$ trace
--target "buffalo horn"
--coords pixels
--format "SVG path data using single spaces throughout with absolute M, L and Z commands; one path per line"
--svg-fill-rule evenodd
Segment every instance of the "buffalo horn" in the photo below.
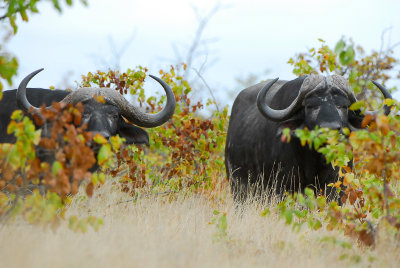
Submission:
M 40 108 L 35 107 L 30 104 L 27 98 L 26 93 L 26 88 L 29 82 L 35 75 L 45 69 L 41 68 L 33 72 L 24 78 L 19 85 L 16 95 L 17 104 L 19 108 L 26 112 L 28 112 L 31 107 L 35 112 L 39 112 Z
M 303 83 L 295 100 L 286 108 L 282 110 L 277 110 L 273 109 L 266 104 L 265 100 L 265 96 L 268 91 L 272 85 L 279 79 L 277 78 L 266 84 L 260 91 L 257 97 L 257 105 L 260 112 L 267 118 L 271 120 L 276 122 L 280 122 L 285 120 L 291 117 L 302 105 L 304 98 L 311 90 L 316 88 L 323 80 L 321 76 L 310 75 L 306 78 Z
M 388 90 L 376 81 L 372 81 L 372 82 L 382 93 L 384 97 L 384 99 L 392 99 L 392 97 Z M 385 115 L 389 115 L 390 111 L 390 107 L 386 105 L 384 105 L 383 110 L 384 108 L 384 113 Z M 369 113 L 376 114 L 377 112 L 378 111 L 375 111 L 371 112 L 367 112 Z
M 83 102 L 93 98 L 94 95 L 103 96 L 107 103 L 117 106 L 121 111 L 121 113 L 128 121 L 141 127 L 145 127 L 149 128 L 159 126 L 169 120 L 172 116 L 175 109 L 176 103 L 174 94 L 169 86 L 162 80 L 154 76 L 150 75 L 150 77 L 156 80 L 163 87 L 167 97 L 167 102 L 164 108 L 159 112 L 155 114 L 150 114 L 143 112 L 138 108 L 129 103 L 120 93 L 113 89 L 107 88 L 81 88 L 67 95 L 62 101 L 66 103 L 71 103 L 75 104 L 79 102 Z M 27 99 L 26 94 L 26 87 L 29 81 L 38 73 L 44 69 L 40 69 L 32 73 L 23 79 L 18 88 L 17 93 L 17 102 L 20 108 L 27 112 L 32 107 L 35 111 L 39 111 L 40 109 L 32 106 Z

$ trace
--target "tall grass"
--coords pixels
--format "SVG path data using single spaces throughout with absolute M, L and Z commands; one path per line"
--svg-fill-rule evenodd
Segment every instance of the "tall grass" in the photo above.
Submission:
M 273 212 L 267 216 L 260 216 L 267 206 L 274 206 L 274 201 L 262 206 L 260 203 L 250 203 L 238 208 L 234 204 L 228 190 L 224 199 L 206 198 L 202 195 L 178 193 L 148 195 L 131 202 L 132 197 L 118 190 L 111 180 L 97 190 L 92 198 L 88 199 L 79 194 L 73 198 L 68 214 L 82 216 L 92 215 L 104 218 L 104 224 L 97 233 L 90 228 L 86 234 L 70 231 L 67 222 L 61 222 L 61 226 L 54 230 L 31 225 L 19 220 L 4 226 L 0 230 L 1 247 L 0 252 L 1 267 L 336 267 L 343 265 L 381 267 L 397 267 L 400 262 L 400 248 L 382 238 L 374 250 L 361 248 L 341 234 L 321 229 L 315 232 L 305 228 L 297 232 L 280 220 Z M 226 218 L 226 226 L 220 226 L 222 216 Z

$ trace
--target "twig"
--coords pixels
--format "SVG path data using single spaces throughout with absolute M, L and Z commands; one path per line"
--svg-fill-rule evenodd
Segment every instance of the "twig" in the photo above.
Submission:
M 203 77 L 197 69 L 193 68 L 191 69 L 194 70 L 199 77 L 202 81 L 206 87 L 209 91 L 209 92 L 213 99 L 215 105 L 218 112 L 220 112 L 216 99 L 212 91 L 212 90 L 207 83 Z
M 386 33 L 392 29 L 392 27 L 388 27 L 384 29 L 381 34 L 381 45 L 378 55 L 378 62 L 380 61 L 380 57 L 382 54 L 385 41 L 385 39 L 384 41 Z
M 121 47 L 117 48 L 117 46 L 114 42 L 113 38 L 109 34 L 108 39 L 109 45 L 115 62 L 112 64 L 116 71 L 120 69 L 120 62 L 122 57 L 125 53 L 135 38 L 136 36 L 136 31 L 133 31 L 131 34 L 125 41 L 122 45 Z
M 220 8 L 220 3 L 217 3 L 214 7 L 205 17 L 201 17 L 198 13 L 196 8 L 193 7 L 193 9 L 197 18 L 199 22 L 199 25 L 196 31 L 196 33 L 188 52 L 187 56 L 186 57 L 186 61 L 185 61 L 188 67 L 187 71 L 184 75 L 184 79 L 187 79 L 188 73 L 188 71 L 192 66 L 193 59 L 200 43 L 203 32 L 211 18 Z
M 9 16 L 10 15 L 6 14 L 2 16 L 1 15 L 0 20 L 3 20 L 9 17 Z
M 15 208 L 17 204 L 20 197 L 20 195 L 17 191 L 17 193 L 14 200 L 12 201 L 12 205 L 11 207 L 5 214 L 1 215 L 0 220 L 0 224 L 2 224 L 6 221 L 7 221 L 10 215 Z
M 400 46 L 400 42 L 398 42 L 396 43 L 389 48 L 389 50 L 392 50 L 397 47 Z
M 113 37 L 110 34 L 107 38 L 109 46 L 109 48 L 111 52 L 111 58 L 103 57 L 102 55 L 92 54 L 89 55 L 94 63 L 95 64 L 101 68 L 111 69 L 112 67 L 115 71 L 120 69 L 120 65 L 121 59 L 128 49 L 134 40 L 136 36 L 136 30 L 134 30 L 125 40 L 119 48 L 114 41 Z

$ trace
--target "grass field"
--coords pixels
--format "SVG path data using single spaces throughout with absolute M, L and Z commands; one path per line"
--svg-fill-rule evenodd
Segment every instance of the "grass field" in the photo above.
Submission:
M 380 238 L 375 249 L 360 248 L 355 242 L 339 233 L 324 230 L 312 231 L 305 227 L 298 232 L 294 231 L 273 213 L 265 217 L 260 214 L 266 208 L 256 204 L 247 205 L 241 210 L 236 209 L 228 192 L 221 200 L 211 200 L 203 196 L 174 194 L 166 195 L 152 195 L 140 198 L 135 202 L 119 202 L 129 200 L 129 196 L 114 189 L 111 183 L 106 184 L 90 199 L 82 200 L 78 195 L 73 201 L 67 215 L 77 215 L 82 217 L 92 215 L 103 218 L 104 224 L 97 232 L 90 228 L 86 233 L 74 232 L 69 229 L 67 221 L 63 221 L 55 231 L 39 226 L 32 226 L 21 220 L 17 220 L 6 225 L 0 229 L 0 237 L 1 241 L 0 252 L 1 267 L 335 267 L 344 266 L 373 267 L 399 267 L 400 259 L 400 248 L 386 239 Z M 222 228 L 217 224 L 226 212 L 226 228 Z M 330 242 L 320 240 L 325 237 L 331 237 Z M 218 215 L 214 215 L 214 210 L 222 212 Z M 333 237 L 337 239 L 335 243 Z

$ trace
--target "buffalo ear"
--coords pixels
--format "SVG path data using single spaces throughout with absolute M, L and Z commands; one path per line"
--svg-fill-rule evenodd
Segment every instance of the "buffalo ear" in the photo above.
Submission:
M 361 129 L 362 127 L 362 123 L 364 116 L 362 115 L 360 110 L 354 110 L 356 111 L 349 110 L 348 115 L 348 121 L 350 125 L 358 129 Z
M 127 123 L 123 121 L 119 131 L 120 136 L 125 138 L 127 143 L 130 144 L 145 144 L 149 147 L 149 137 L 148 133 L 144 130 L 136 126 Z

